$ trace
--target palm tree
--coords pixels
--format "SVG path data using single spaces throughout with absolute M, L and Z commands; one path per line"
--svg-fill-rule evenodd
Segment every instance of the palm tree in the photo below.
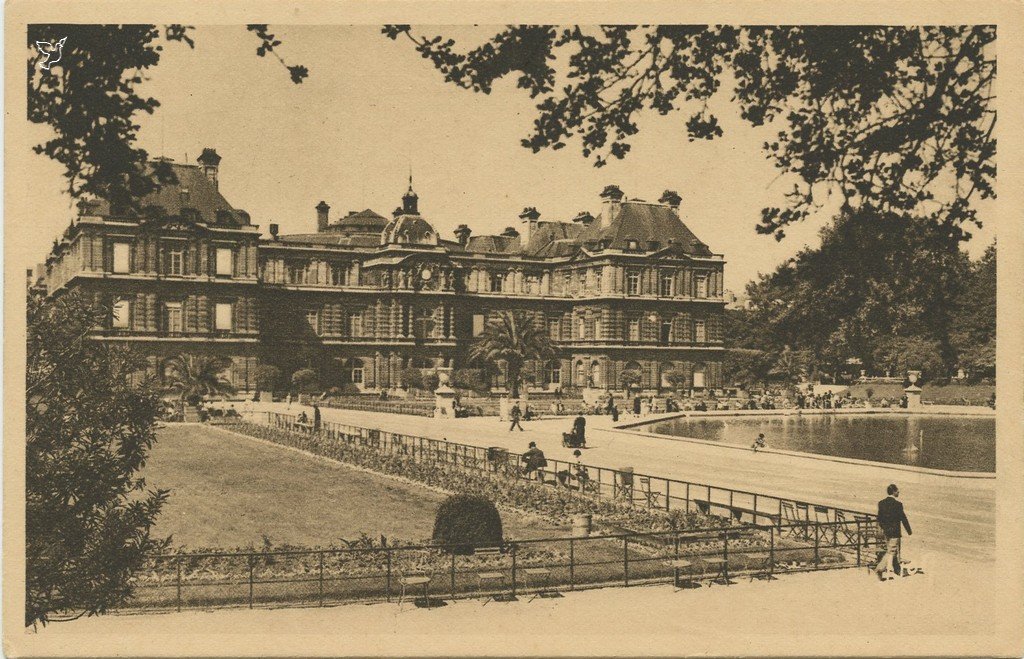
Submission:
M 470 361 L 486 367 L 503 362 L 512 398 L 518 398 L 523 379 L 522 370 L 527 360 L 548 360 L 554 356 L 555 351 L 544 329 L 535 324 L 533 315 L 523 311 L 501 311 L 496 319 L 491 321 L 470 348 L 469 355 Z
M 235 389 L 222 372 L 230 365 L 230 360 L 226 358 L 187 354 L 180 354 L 167 361 L 167 374 L 170 381 L 169 389 L 179 394 L 179 401 L 195 405 L 204 395 L 215 395 L 232 393 Z

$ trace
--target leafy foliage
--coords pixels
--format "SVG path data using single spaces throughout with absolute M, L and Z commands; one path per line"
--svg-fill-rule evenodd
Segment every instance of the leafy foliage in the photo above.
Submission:
M 63 165 L 68 193 L 73 197 L 96 197 L 108 200 L 114 215 L 140 214 L 139 200 L 162 185 L 177 182 L 168 163 L 150 160 L 147 151 L 137 147 L 139 114 L 153 114 L 160 105 L 158 100 L 140 93 L 140 88 L 160 61 L 165 43 L 179 42 L 194 48 L 193 26 L 177 24 L 162 26 L 138 25 L 29 24 L 27 32 L 27 115 L 30 122 L 47 125 L 53 130 L 53 137 L 33 148 L 37 152 Z M 300 83 L 309 73 L 305 67 L 287 65 L 273 49 L 281 43 L 263 26 L 248 26 L 262 42 L 256 52 L 261 57 L 270 51 L 287 68 L 293 83 Z M 61 61 L 47 69 L 38 67 L 37 41 L 51 41 L 67 36 Z
M 167 376 L 169 380 L 168 389 L 178 394 L 180 400 L 195 405 L 205 396 L 215 396 L 233 393 L 234 388 L 223 372 L 232 364 L 229 358 L 189 354 L 180 354 L 168 360 L 166 367 Z
M 516 85 L 538 101 L 532 134 L 521 141 L 530 150 L 559 149 L 578 138 L 583 154 L 599 166 L 628 154 L 641 112 L 683 113 L 682 127 L 691 140 L 720 138 L 725 132 L 708 106 L 716 95 L 729 93 L 746 123 L 779 129 L 763 148 L 768 161 L 797 182 L 783 205 L 763 209 L 758 231 L 782 239 L 786 227 L 807 217 L 828 193 L 841 195 L 845 208 L 871 207 L 932 218 L 958 240 L 966 237 L 963 226 L 977 223 L 973 200 L 994 196 L 995 160 L 993 85 L 995 74 L 995 26 L 689 26 L 685 25 L 572 27 L 511 25 L 480 44 L 458 51 L 454 40 L 415 33 L 409 25 L 387 25 L 382 32 L 388 39 L 404 38 L 453 85 L 488 94 L 499 80 L 514 75 Z
M 523 382 L 523 368 L 527 360 L 545 361 L 553 357 L 555 352 L 545 329 L 537 324 L 533 315 L 524 311 L 501 311 L 495 320 L 489 322 L 482 333 L 470 347 L 469 356 L 470 361 L 482 366 L 498 364 L 503 365 L 508 380 L 511 396 L 517 399 Z
M 259 364 L 254 370 L 254 378 L 258 389 L 262 391 L 273 391 L 277 386 L 281 379 L 282 372 L 280 368 L 271 364 Z
M 146 364 L 131 352 L 85 338 L 109 311 L 92 306 L 78 294 L 67 294 L 56 300 L 29 299 L 26 396 L 26 626 L 102 613 L 124 601 L 132 591 L 131 580 L 148 554 L 166 545 L 150 536 L 150 530 L 169 493 L 163 490 L 149 490 L 139 475 L 155 438 L 153 425 L 161 404 L 147 381 L 135 386 L 133 375 Z
M 726 337 L 742 350 L 730 350 L 726 360 L 727 372 L 745 381 L 792 380 L 799 372 L 839 371 L 849 357 L 859 358 L 868 372 L 920 369 L 933 376 L 945 374 L 958 366 L 970 350 L 995 342 L 994 248 L 981 263 L 973 266 L 954 238 L 934 223 L 878 212 L 846 213 L 823 231 L 821 247 L 804 250 L 771 273 L 748 285 L 750 311 L 729 310 L 726 315 Z
M 291 378 L 293 386 L 301 393 L 314 393 L 319 389 L 320 383 L 320 378 L 315 370 L 311 368 L 304 368 L 298 370 L 293 373 Z
M 452 546 L 455 554 L 471 554 L 476 547 L 494 547 L 503 545 L 503 532 L 500 514 L 492 501 L 482 496 L 463 494 L 456 494 L 449 497 L 438 506 L 432 537 L 434 543 Z

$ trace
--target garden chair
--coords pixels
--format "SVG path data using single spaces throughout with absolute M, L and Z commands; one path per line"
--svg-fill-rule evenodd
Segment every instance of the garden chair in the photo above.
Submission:
M 652 491 L 650 477 L 640 477 L 639 482 L 641 487 L 641 491 L 644 496 L 649 508 L 660 508 L 661 506 L 660 501 L 661 493 L 656 491 Z
M 429 588 L 432 578 L 430 574 L 425 572 L 401 573 L 398 580 L 401 587 L 401 591 L 399 599 L 399 607 L 401 612 L 403 607 L 403 603 L 406 596 L 407 590 L 422 588 L 424 608 L 430 608 Z
M 524 578 L 524 586 L 526 590 L 531 590 L 531 580 L 537 586 L 541 586 L 533 594 L 529 601 L 544 596 L 548 589 L 550 581 L 551 569 L 544 567 L 530 567 L 523 570 Z
M 851 525 L 844 511 L 840 510 L 835 510 L 835 525 L 833 537 L 834 541 L 834 546 L 840 544 L 840 537 L 842 537 L 842 545 L 849 547 L 856 547 L 858 540 L 857 530 L 855 525 Z

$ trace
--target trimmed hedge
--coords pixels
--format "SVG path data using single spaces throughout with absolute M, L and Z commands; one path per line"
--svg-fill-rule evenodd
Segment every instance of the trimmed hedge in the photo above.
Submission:
M 437 510 L 432 537 L 434 543 L 452 546 L 454 554 L 469 555 L 478 547 L 492 547 L 501 546 L 503 542 L 502 522 L 496 506 L 491 500 L 481 496 L 469 494 L 454 494 L 441 503 Z

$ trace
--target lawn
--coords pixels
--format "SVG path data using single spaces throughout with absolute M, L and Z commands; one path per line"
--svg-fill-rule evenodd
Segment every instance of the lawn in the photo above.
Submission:
M 360 471 L 283 448 L 260 443 L 210 426 L 172 424 L 158 430 L 157 440 L 145 469 L 148 486 L 171 490 L 170 499 L 159 518 L 154 532 L 159 536 L 173 536 L 172 545 L 192 549 L 262 546 L 264 537 L 278 545 L 339 546 L 341 539 L 353 540 L 363 534 L 413 541 L 430 538 L 436 508 L 445 496 L 431 489 Z M 504 513 L 505 535 L 523 538 L 567 535 L 567 530 Z

